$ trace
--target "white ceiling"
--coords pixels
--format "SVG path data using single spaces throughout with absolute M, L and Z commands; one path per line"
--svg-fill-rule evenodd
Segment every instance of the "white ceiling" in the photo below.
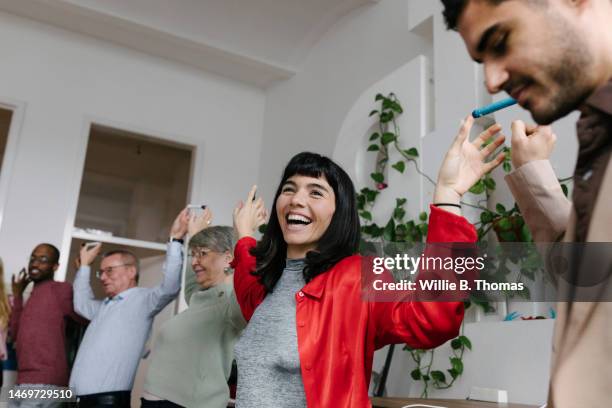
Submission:
M 0 0 L 0 9 L 19 15 L 43 21 L 74 31 L 89 35 L 194 66 L 258 86 L 265 87 L 277 81 L 289 78 L 295 73 L 314 45 L 337 20 L 352 10 L 369 3 L 375 3 L 380 0 Z

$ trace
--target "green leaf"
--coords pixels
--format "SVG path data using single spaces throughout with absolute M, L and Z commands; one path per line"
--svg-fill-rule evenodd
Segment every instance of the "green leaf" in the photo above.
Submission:
M 386 145 L 396 140 L 396 135 L 393 133 L 389 132 L 385 132 L 384 134 L 383 132 L 381 139 L 381 143 L 384 145 Z
M 568 189 L 567 185 L 563 184 L 561 184 L 561 188 L 565 197 L 568 197 L 569 192 Z
M 426 382 L 430 380 L 430 377 L 427 375 L 423 375 L 422 377 L 424 382 L 425 380 Z
M 419 215 L 419 220 L 425 222 L 423 221 L 427 221 L 428 217 L 427 213 L 425 212 L 421 212 Z
M 369 115 L 370 118 L 372 116 L 379 113 L 379 111 L 377 110 L 372 110 Z
M 521 227 L 520 236 L 520 241 L 523 242 L 530 242 L 532 241 L 532 237 L 530 232 L 526 224 L 525 224 Z
M 490 223 L 493 219 L 493 215 L 492 212 L 488 211 L 483 211 L 480 215 L 480 221 L 484 224 Z
M 485 187 L 489 190 L 495 190 L 496 186 L 496 184 L 495 180 L 489 177 L 486 177 L 484 180 Z
M 392 101 L 390 108 L 394 111 L 399 114 L 403 113 L 403 109 L 398 101 Z
M 259 226 L 258 231 L 262 234 L 264 234 L 266 230 L 267 226 L 267 224 L 263 224 Z
M 396 232 L 395 230 L 396 237 L 399 241 L 400 240 L 404 239 L 407 232 L 406 228 L 404 224 L 400 224 L 396 226 Z
M 426 236 L 428 231 L 428 225 L 426 224 L 420 224 L 419 227 L 419 231 L 421 232 L 422 236 Z
M 505 217 L 500 219 L 497 224 L 498 228 L 503 231 L 511 231 L 513 228 L 512 222 L 510 218 Z
M 398 207 L 402 206 L 406 204 L 407 200 L 406 198 L 397 198 L 396 201 L 396 207 Z
M 503 231 L 499 233 L 500 238 L 504 241 L 507 242 L 517 242 L 517 238 L 514 232 L 511 232 Z
M 376 101 L 377 101 L 385 99 L 385 98 L 382 94 L 378 93 L 377 95 L 376 93 L 375 100 Z
M 363 211 L 359 213 L 360 217 L 361 217 L 369 221 L 372 221 L 372 214 L 368 211 Z
M 459 373 L 453 368 L 447 370 L 453 379 L 456 379 L 459 375 Z
M 380 183 L 384 182 L 384 175 L 381 173 L 377 172 L 371 174 L 371 177 L 375 182 Z
M 385 112 L 381 113 L 380 118 L 381 119 L 379 119 L 381 123 L 387 123 L 393 120 L 394 116 L 394 113 L 390 111 Z
M 457 350 L 461 348 L 462 346 L 462 342 L 457 338 L 456 338 L 451 341 L 451 347 L 453 350 Z
M 483 180 L 481 179 L 472 186 L 469 190 L 471 193 L 476 194 L 481 194 L 484 192 L 485 188 L 485 186 Z
M 365 193 L 366 201 L 371 202 L 373 203 L 379 193 L 378 191 L 368 189 Z
M 507 173 L 511 172 L 512 170 L 512 166 L 510 162 L 504 162 L 503 165 L 503 170 Z
M 376 144 L 372 144 L 368 147 L 367 151 L 379 151 L 380 149 L 378 145 Z
M 399 221 L 401 221 L 405 215 L 406 211 L 402 208 L 400 207 L 396 207 L 393 214 L 393 217 Z
M 374 133 L 370 136 L 369 141 L 373 141 L 379 138 L 380 136 L 381 135 L 377 132 Z
M 409 148 L 411 149 L 404 150 L 404 152 L 405 154 L 410 156 L 417 157 L 419 156 L 418 150 L 415 148 Z
M 496 203 L 496 211 L 501 215 L 505 214 L 506 213 L 506 209 L 502 204 L 498 203 L 497 205 Z
M 403 161 L 398 161 L 398 162 L 392 165 L 392 167 L 396 170 L 401 173 L 403 173 L 405 169 L 405 162 Z
M 458 374 L 462 374 L 463 370 L 463 363 L 461 359 L 456 357 L 451 357 L 450 360 L 452 367 Z
M 430 373 L 433 380 L 444 383 L 446 383 L 446 379 L 445 375 L 442 371 L 436 370 L 435 370 Z
M 412 370 L 410 374 L 413 380 L 418 381 L 421 379 L 421 373 L 419 368 L 415 368 L 417 369 Z
M 357 197 L 357 204 L 358 210 L 363 210 L 365 206 L 366 201 L 366 197 L 363 194 L 359 194 Z
M 459 341 L 467 348 L 470 350 L 472 350 L 472 346 L 471 342 L 468 337 L 462 335 L 458 337 Z
M 395 239 L 395 223 L 392 217 L 387 224 L 384 229 L 383 236 L 385 240 L 390 241 L 394 241 Z

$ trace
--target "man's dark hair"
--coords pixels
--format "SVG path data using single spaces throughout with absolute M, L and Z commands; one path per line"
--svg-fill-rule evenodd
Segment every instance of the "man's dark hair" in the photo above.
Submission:
M 60 252 L 58 248 L 53 245 L 49 243 L 42 243 L 37 246 L 42 246 L 46 247 L 51 250 L 52 254 L 52 259 L 50 259 L 50 260 L 53 265 L 58 264 L 60 256 Z
M 451 30 L 456 30 L 457 28 L 458 21 L 463 11 L 469 2 L 475 0 L 441 0 L 443 4 L 444 8 L 443 14 L 446 24 L 447 28 Z M 498 4 L 506 0 L 483 0 L 493 4 Z
M 443 4 L 444 8 L 443 13 L 447 28 L 451 30 L 457 30 L 458 21 L 462 13 L 467 5 L 470 1 L 484 1 L 492 5 L 498 5 L 503 2 L 508 0 L 441 0 Z M 547 3 L 547 0 L 525 0 L 531 3 L 542 5 Z
M 324 177 L 335 193 L 335 211 L 329 226 L 318 241 L 316 250 L 310 251 L 306 254 L 305 266 L 303 272 L 305 281 L 308 282 L 318 275 L 328 270 L 342 259 L 357 252 L 360 239 L 360 226 L 353 183 L 347 173 L 339 166 L 330 159 L 315 153 L 304 152 L 298 154 L 292 158 L 286 167 L 274 198 L 269 221 L 261 241 L 251 250 L 251 254 L 256 257 L 256 270 L 253 274 L 259 277 L 267 292 L 271 292 L 281 276 L 286 264 L 287 248 L 275 209 L 277 200 L 281 193 L 284 184 L 291 176 L 298 175 L 318 178 Z

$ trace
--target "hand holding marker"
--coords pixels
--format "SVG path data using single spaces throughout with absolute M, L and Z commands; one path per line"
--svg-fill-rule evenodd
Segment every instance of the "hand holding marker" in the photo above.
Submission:
M 518 102 L 513 98 L 507 98 L 485 106 L 477 109 L 472 112 L 472 116 L 475 118 L 478 118 L 516 104 Z

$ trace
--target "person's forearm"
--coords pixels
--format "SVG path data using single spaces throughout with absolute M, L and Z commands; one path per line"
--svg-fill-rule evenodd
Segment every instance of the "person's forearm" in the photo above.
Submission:
M 438 185 L 435 190 L 434 194 L 433 203 L 434 205 L 441 204 L 455 204 L 453 205 L 440 205 L 439 208 L 457 215 L 461 216 L 462 214 L 461 208 L 456 206 L 460 206 L 461 196 L 456 192 L 453 189 Z
M 90 275 L 91 269 L 89 265 L 83 265 L 78 269 L 73 285 L 73 301 L 74 311 L 78 314 L 90 320 L 92 319 L 97 307 L 97 301 L 95 300 L 95 296 L 90 285 Z
M 148 303 L 150 309 L 151 315 L 155 315 L 176 297 L 180 290 L 181 280 L 182 258 L 182 245 L 178 242 L 169 242 L 167 246 L 166 259 L 164 265 L 163 279 L 161 283 L 156 286 L 149 294 Z
M 163 281 L 161 286 L 163 295 L 175 295 L 180 290 L 181 280 L 182 258 L 182 245 L 178 242 L 171 242 L 168 246 L 166 260 L 166 262 Z
M 551 164 L 548 160 L 539 160 L 527 163 L 506 176 L 505 179 L 518 205 L 535 242 L 547 242 L 556 241 L 565 232 L 571 215 L 571 202 L 565 197 Z

